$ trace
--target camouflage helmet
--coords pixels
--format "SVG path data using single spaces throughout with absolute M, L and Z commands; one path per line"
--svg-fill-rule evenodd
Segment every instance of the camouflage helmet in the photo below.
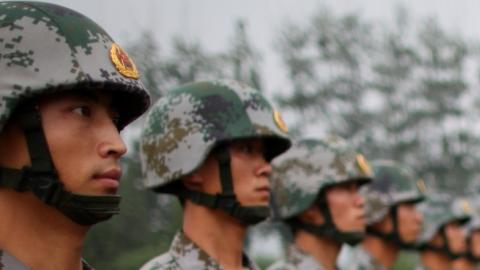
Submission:
M 367 222 L 370 225 L 379 221 L 385 217 L 393 206 L 408 202 L 418 202 L 424 199 L 423 193 L 425 188 L 423 180 L 416 178 L 412 170 L 402 164 L 389 160 L 377 160 L 371 162 L 374 176 L 373 181 L 369 184 L 364 186 L 361 191 L 364 195 L 365 199 L 365 207 Z
M 170 91 L 155 104 L 149 112 L 142 132 L 140 145 L 142 168 L 145 175 L 144 186 L 157 191 L 176 193 L 176 188 L 170 185 L 201 166 L 214 147 L 222 143 L 238 139 L 257 138 L 264 139 L 266 155 L 267 159 L 271 159 L 287 150 L 290 146 L 290 140 L 287 134 L 287 129 L 278 111 L 274 110 L 270 104 L 259 91 L 237 82 L 225 80 L 197 82 L 185 85 Z
M 319 193 L 330 186 L 352 181 L 358 181 L 363 184 L 370 181 L 372 176 L 370 168 L 363 156 L 355 151 L 348 143 L 341 138 L 336 136 L 329 136 L 322 139 L 312 139 L 296 141 L 290 150 L 273 161 L 273 170 L 271 178 L 272 192 L 272 203 L 281 219 L 287 219 L 296 216 L 309 208 L 317 198 Z
M 417 242 L 422 245 L 427 244 L 442 227 L 448 223 L 456 221 L 464 224 L 470 220 L 472 212 L 472 210 L 467 199 L 461 198 L 453 199 L 450 195 L 437 193 L 435 194 L 429 194 L 423 202 L 418 205 L 418 209 L 423 217 L 423 222 L 422 231 Z
M 90 225 L 107 219 L 119 212 L 120 195 L 93 196 L 75 193 L 65 190 L 52 161 L 42 125 L 36 97 L 70 91 L 103 91 L 111 93 L 111 103 L 118 113 L 119 119 L 115 124 L 121 129 L 143 113 L 148 108 L 150 100 L 147 91 L 138 79 L 139 75 L 136 66 L 123 49 L 115 43 L 109 35 L 97 24 L 83 15 L 64 7 L 47 3 L 19 1 L 0 2 L 0 133 L 15 111 L 19 114 L 18 121 L 26 138 L 31 164 L 20 169 L 0 167 L 0 186 L 13 189 L 19 192 L 31 191 L 40 201 L 57 209 L 75 222 L 84 225 Z
M 20 102 L 31 97 L 60 91 L 94 89 L 112 92 L 114 105 L 119 112 L 121 128 L 146 111 L 149 104 L 149 97 L 146 90 L 140 81 L 136 66 L 121 47 L 119 47 L 105 31 L 93 21 L 81 14 L 64 7 L 48 3 L 15 1 L 15 2 L 0 2 L 0 68 L 2 72 L 0 78 L 0 132 L 12 113 Z

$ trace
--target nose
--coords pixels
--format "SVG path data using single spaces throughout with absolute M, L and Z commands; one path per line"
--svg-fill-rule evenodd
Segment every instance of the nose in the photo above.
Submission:
M 261 157 L 260 159 L 260 163 L 256 172 L 258 176 L 263 176 L 268 177 L 270 176 L 272 172 L 272 168 L 271 164 L 267 161 L 266 162 L 265 158 Z
M 419 225 L 420 223 L 420 227 L 423 223 L 423 216 L 419 211 L 415 209 L 414 212 L 415 210 L 415 220 Z
M 360 207 L 363 208 L 365 204 L 365 198 L 357 191 L 354 196 L 355 196 L 355 204 Z
M 111 156 L 117 159 L 126 154 L 127 148 L 116 126 L 110 118 L 108 120 L 104 121 L 104 125 L 102 125 L 102 131 L 99 140 L 98 148 L 98 152 L 100 156 L 105 158 Z

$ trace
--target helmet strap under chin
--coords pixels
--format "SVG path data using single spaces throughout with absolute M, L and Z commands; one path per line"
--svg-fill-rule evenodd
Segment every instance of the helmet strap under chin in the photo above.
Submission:
M 390 241 L 394 243 L 403 249 L 415 249 L 417 246 L 414 242 L 412 243 L 405 242 L 401 237 L 399 229 L 398 212 L 398 205 L 395 205 L 390 208 L 389 213 L 390 217 L 392 221 L 392 231 L 387 233 L 374 229 L 371 227 L 367 227 L 367 234 L 371 235 L 372 236 L 379 237 L 388 241 Z
M 297 229 L 301 229 L 307 232 L 317 236 L 323 236 L 328 238 L 336 242 L 349 244 L 353 246 L 357 244 L 363 240 L 365 234 L 362 232 L 346 232 L 340 231 L 334 223 L 328 203 L 326 200 L 325 190 L 323 190 L 318 196 L 316 203 L 324 219 L 324 224 L 316 224 L 308 223 L 301 221 L 297 218 L 292 219 L 289 223 L 291 226 Z
M 228 144 L 223 144 L 213 150 L 219 165 L 219 173 L 222 191 L 214 195 L 185 188 L 184 186 L 180 192 L 180 197 L 188 198 L 194 203 L 214 209 L 219 209 L 234 217 L 248 225 L 252 225 L 264 220 L 269 216 L 270 212 L 269 207 L 265 206 L 242 206 L 235 195 L 231 170 L 231 159 Z

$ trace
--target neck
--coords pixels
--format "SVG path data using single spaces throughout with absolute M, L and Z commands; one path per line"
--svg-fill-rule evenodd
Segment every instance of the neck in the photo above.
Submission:
M 426 250 L 421 252 L 420 257 L 423 264 L 427 269 L 444 270 L 449 270 L 450 268 L 450 261 L 447 255 L 443 253 L 435 251 L 430 250 Z
M 307 253 L 311 256 L 322 266 L 327 270 L 332 270 L 336 269 L 336 260 L 341 248 L 341 244 L 330 239 L 325 237 L 317 236 L 302 230 L 299 230 L 295 236 L 295 243 L 299 249 Z
M 475 264 L 466 258 L 464 257 L 462 257 L 451 261 L 451 268 L 455 270 L 474 270 L 475 268 Z
M 382 264 L 385 269 L 391 269 L 396 259 L 399 249 L 395 244 L 390 241 L 384 239 L 376 236 L 367 235 L 365 239 L 363 240 L 362 244 L 365 249 L 372 255 L 375 260 Z
M 243 242 L 246 232 L 247 226 L 220 210 L 212 209 L 199 205 L 197 205 L 187 200 L 184 209 L 184 219 L 183 230 L 185 234 L 189 238 L 205 252 L 215 260 L 216 260 L 223 269 L 244 269 L 242 264 L 243 246 Z
M 4 250 L 9 253 L 31 269 L 81 269 L 81 254 L 84 240 L 88 227 L 78 225 L 53 208 L 42 203 L 35 196 L 29 192 L 24 192 L 20 193 L 12 190 L 0 189 L 0 239 L 0 250 Z

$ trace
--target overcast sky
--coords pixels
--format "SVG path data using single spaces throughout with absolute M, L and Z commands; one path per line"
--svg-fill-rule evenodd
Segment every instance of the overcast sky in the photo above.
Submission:
M 408 8 L 416 19 L 432 16 L 437 17 L 444 28 L 448 30 L 459 32 L 470 38 L 480 37 L 479 17 L 480 7 L 480 0 L 403 0 L 399 1 L 377 0 L 329 0 L 325 1 L 311 0 L 74 0 L 43 0 L 45 1 L 60 4 L 76 10 L 92 18 L 107 30 L 119 43 L 124 44 L 137 38 L 142 31 L 149 30 L 153 32 L 162 49 L 168 52 L 171 36 L 178 35 L 190 40 L 199 40 L 206 50 L 214 52 L 224 50 L 233 34 L 233 24 L 237 18 L 244 18 L 247 23 L 247 30 L 253 43 L 264 56 L 263 62 L 264 82 L 268 90 L 279 88 L 282 75 L 279 60 L 272 51 L 272 44 L 279 28 L 286 21 L 305 22 L 320 5 L 328 7 L 336 14 L 343 14 L 353 12 L 357 12 L 370 21 L 383 22 L 392 22 L 396 5 L 402 5 Z

